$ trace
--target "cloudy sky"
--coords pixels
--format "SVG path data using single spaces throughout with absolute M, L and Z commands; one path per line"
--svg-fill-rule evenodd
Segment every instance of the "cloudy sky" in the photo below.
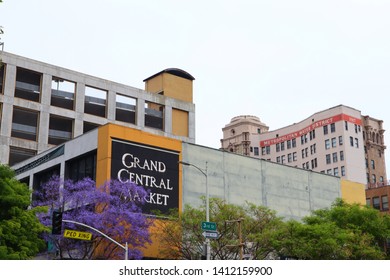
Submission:
M 360 110 L 365 115 L 384 120 L 384 128 L 390 130 L 390 104 L 387 97 L 390 91 L 390 0 L 244 0 L 240 1 L 220 0 L 137 0 L 113 0 L 109 1 L 93 0 L 4 0 L 0 7 L 0 23 L 4 28 L 5 34 L 1 37 L 5 44 L 5 51 L 143 89 L 143 79 L 164 69 L 171 67 L 181 68 L 194 76 L 194 101 L 196 105 L 196 144 L 219 148 L 223 127 L 236 115 L 256 115 L 273 130 L 302 120 L 319 111 L 341 104 Z M 390 134 L 387 130 L 385 141 L 389 143 Z

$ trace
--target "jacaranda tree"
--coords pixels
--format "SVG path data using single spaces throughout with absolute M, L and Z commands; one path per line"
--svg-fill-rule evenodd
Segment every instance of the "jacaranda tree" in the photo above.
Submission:
M 88 178 L 74 183 L 70 180 L 61 181 L 59 177 L 53 177 L 34 194 L 34 205 L 45 205 L 49 207 L 48 214 L 41 214 L 38 219 L 46 226 L 51 226 L 51 213 L 55 210 L 61 210 L 63 214 L 63 220 L 75 221 L 97 229 L 121 244 L 129 243 L 129 259 L 140 259 L 142 255 L 141 248 L 150 243 L 149 228 L 152 222 L 140 211 L 144 199 L 138 199 L 148 195 L 143 188 L 131 183 L 123 183 L 116 181 L 111 181 L 100 187 L 96 187 L 95 182 Z M 62 234 L 56 235 L 48 233 L 43 237 L 58 250 L 59 258 L 64 259 L 123 259 L 125 253 L 123 249 L 97 232 L 86 227 L 68 222 L 62 222 L 62 232 L 67 229 L 93 233 L 91 241 L 66 238 Z

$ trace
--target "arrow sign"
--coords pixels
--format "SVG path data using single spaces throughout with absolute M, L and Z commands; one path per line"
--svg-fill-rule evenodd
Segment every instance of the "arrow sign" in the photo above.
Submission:
M 201 234 L 206 238 L 212 239 L 216 239 L 219 238 L 219 233 L 215 231 L 205 231 Z

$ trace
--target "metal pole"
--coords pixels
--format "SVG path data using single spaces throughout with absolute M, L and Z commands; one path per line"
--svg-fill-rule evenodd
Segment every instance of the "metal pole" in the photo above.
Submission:
M 80 225 L 86 227 L 95 231 L 101 235 L 106 238 L 120 247 L 125 250 L 125 260 L 128 260 L 128 246 L 127 241 L 125 246 L 121 244 L 107 235 L 95 228 L 91 226 L 87 225 L 86 224 L 75 221 L 69 220 L 64 220 L 63 218 L 62 222 L 72 223 L 75 224 Z
M 210 221 L 209 208 L 209 196 L 208 177 L 208 163 L 206 160 L 206 166 L 205 170 L 203 170 L 197 166 L 187 162 L 179 161 L 177 162 L 180 164 L 182 164 L 187 166 L 191 166 L 195 168 L 201 172 L 205 177 L 206 191 L 206 222 L 208 222 Z M 206 250 L 206 260 L 210 260 L 210 242 L 209 238 L 206 238 L 205 242 Z
M 208 177 L 208 162 L 206 161 L 205 177 L 206 181 L 206 222 L 210 222 L 210 218 L 209 199 L 209 194 Z M 210 239 L 208 238 L 206 238 L 206 260 L 210 260 Z

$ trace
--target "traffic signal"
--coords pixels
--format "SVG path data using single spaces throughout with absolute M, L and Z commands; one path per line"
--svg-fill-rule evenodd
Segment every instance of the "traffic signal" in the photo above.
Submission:
M 53 235 L 57 235 L 61 234 L 62 224 L 62 212 L 58 210 L 54 210 L 52 214 L 52 233 Z

